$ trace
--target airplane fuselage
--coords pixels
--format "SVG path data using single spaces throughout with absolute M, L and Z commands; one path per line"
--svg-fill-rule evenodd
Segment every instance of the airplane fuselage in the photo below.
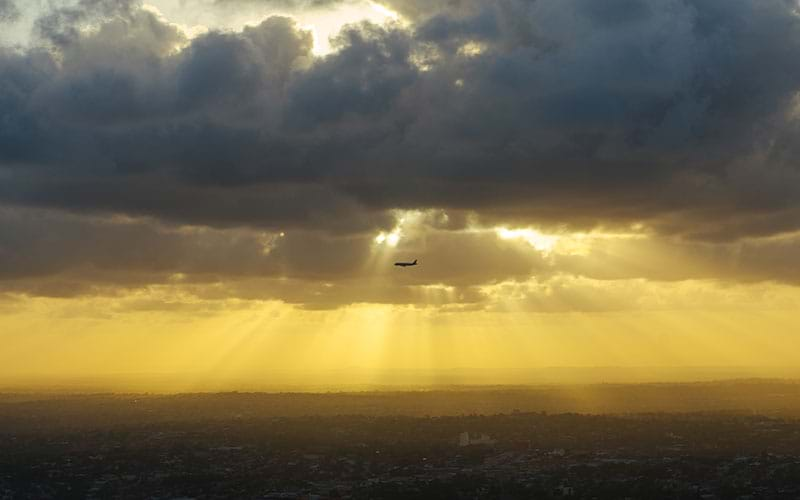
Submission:
M 393 265 L 400 267 L 409 267 L 418 265 L 416 260 L 413 262 L 397 262 Z

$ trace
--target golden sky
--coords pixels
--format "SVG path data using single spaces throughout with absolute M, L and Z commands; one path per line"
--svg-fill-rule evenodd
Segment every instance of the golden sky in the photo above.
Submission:
M 27 3 L 0 1 L 0 313 L 0 388 L 32 380 L 159 378 L 151 387 L 197 390 L 288 384 L 497 383 L 533 381 L 532 371 L 555 367 L 624 367 L 641 370 L 735 367 L 741 376 L 788 375 L 800 362 L 796 346 L 800 318 L 800 172 L 797 159 L 800 22 L 795 6 L 782 0 L 668 1 L 501 0 L 495 2 L 420 0 L 118 0 Z M 416 259 L 420 265 L 400 270 L 392 263 Z

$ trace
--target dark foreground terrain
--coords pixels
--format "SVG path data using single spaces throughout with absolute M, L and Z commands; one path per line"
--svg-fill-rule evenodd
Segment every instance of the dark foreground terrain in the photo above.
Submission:
M 780 382 L 741 383 L 436 391 L 426 392 L 342 394 L 206 394 L 173 396 L 111 395 L 72 396 L 0 395 L 0 498 L 626 498 L 800 498 L 800 384 Z M 578 413 L 600 405 L 606 408 L 605 414 Z

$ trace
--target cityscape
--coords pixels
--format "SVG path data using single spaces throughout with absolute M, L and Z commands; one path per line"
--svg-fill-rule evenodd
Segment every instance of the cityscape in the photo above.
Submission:
M 613 387 L 614 392 L 634 399 L 652 390 L 691 400 L 695 411 L 603 414 L 559 412 L 547 398 L 568 388 L 479 389 L 400 393 L 280 394 L 237 393 L 166 396 L 153 395 L 7 396 L 0 398 L 0 499 L 119 498 L 265 498 L 270 499 L 399 498 L 701 498 L 705 499 L 792 498 L 800 494 L 800 384 L 781 382 L 704 383 L 701 390 L 713 397 L 733 390 L 761 406 L 763 415 L 745 408 L 746 400 L 728 401 L 729 410 L 707 410 L 720 402 L 693 399 L 698 388 L 682 384 L 665 387 Z M 454 413 L 457 405 L 468 410 L 482 404 L 486 413 Z M 433 400 L 449 400 L 448 416 Z M 530 411 L 535 406 L 550 407 L 550 411 Z M 525 409 L 508 407 L 516 402 Z

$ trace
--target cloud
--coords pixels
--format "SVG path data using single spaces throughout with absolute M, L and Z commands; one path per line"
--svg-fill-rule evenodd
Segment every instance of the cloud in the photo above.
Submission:
M 135 0 L 78 0 L 77 2 L 57 4 L 49 11 L 40 16 L 35 22 L 35 32 L 44 40 L 58 46 L 66 46 L 80 39 L 82 31 L 92 26 L 135 16 L 142 4 Z
M 300 304 L 323 303 L 341 305 L 354 302 L 401 303 L 447 299 L 456 302 L 475 299 L 469 287 L 502 279 L 528 277 L 532 269 L 544 266 L 541 256 L 523 246 L 497 240 L 493 233 L 462 233 L 426 227 L 412 228 L 403 243 L 394 248 L 377 245 L 373 236 L 339 235 L 321 231 L 268 232 L 249 229 L 215 229 L 199 226 L 170 226 L 148 219 L 67 215 L 47 210 L 0 209 L 0 290 L 36 295 L 67 296 L 115 294 L 123 290 L 160 286 L 193 287 L 196 294 L 212 293 L 220 287 L 232 297 L 265 300 L 271 299 Z M 401 273 L 390 264 L 410 250 L 431 269 L 426 273 Z M 434 292 L 449 289 L 445 295 Z
M 454 225 L 435 212 L 404 214 L 396 247 L 381 243 L 371 236 L 302 230 L 279 233 L 247 228 L 216 229 L 204 226 L 174 226 L 148 218 L 82 216 L 41 209 L 4 209 L 0 211 L 0 293 L 10 298 L 20 295 L 58 297 L 146 295 L 153 292 L 169 298 L 169 302 L 242 300 L 247 301 L 279 301 L 311 309 L 327 309 L 360 303 L 410 305 L 441 308 L 464 307 L 502 310 L 511 304 L 523 310 L 560 311 L 619 310 L 627 308 L 686 308 L 692 301 L 679 295 L 687 289 L 697 296 L 706 290 L 720 306 L 730 306 L 732 300 L 722 300 L 725 287 L 796 287 L 800 282 L 795 259 L 800 247 L 800 234 L 723 243 L 692 242 L 643 234 L 565 233 L 546 236 L 551 243 L 541 246 L 493 229 Z M 417 257 L 423 266 L 406 270 L 394 268 L 393 261 Z
M 482 306 L 486 311 L 501 312 L 569 313 L 600 313 L 658 311 L 740 311 L 744 310 L 765 311 L 791 311 L 800 306 L 800 298 L 796 287 L 771 284 L 749 285 L 727 285 L 712 281 L 692 280 L 670 283 L 654 283 L 639 279 L 605 281 L 572 276 L 559 276 L 545 281 L 532 280 L 520 283 L 506 283 L 482 289 L 485 296 Z
M 793 101 L 800 77 L 793 64 L 800 47 L 800 31 L 794 11 L 785 1 L 683 2 L 618 1 L 608 7 L 626 14 L 613 16 L 585 1 L 493 2 L 478 9 L 448 8 L 409 27 L 350 26 L 338 36 L 338 51 L 324 59 L 311 57 L 312 37 L 286 18 L 272 18 L 237 33 L 211 32 L 191 40 L 136 3 L 86 0 L 43 16 L 36 25 L 43 36 L 58 47 L 48 54 L 35 49 L 2 55 L 4 128 L 0 130 L 6 186 L 0 196 L 9 203 L 147 215 L 197 224 L 183 203 L 173 206 L 137 192 L 165 185 L 185 194 L 213 186 L 221 204 L 255 191 L 268 200 L 288 190 L 330 193 L 326 197 L 376 213 L 394 208 L 427 207 L 473 210 L 490 217 L 568 224 L 645 221 L 657 228 L 698 237 L 719 238 L 703 228 L 733 218 L 726 226 L 733 238 L 758 230 L 737 220 L 759 215 L 761 226 L 781 231 L 794 229 L 785 211 L 797 208 L 797 168 L 788 161 L 796 129 Z M 209 220 L 209 224 L 275 225 L 268 210 L 256 215 L 246 203 L 240 212 Z M 479 42 L 479 51 L 467 54 L 458 48 Z M 299 219 L 301 208 L 285 208 Z M 79 190 L 79 202 L 69 195 Z
M 14 283 L 63 276 L 91 267 L 98 283 L 163 283 L 170 275 L 217 276 L 222 282 L 243 276 L 290 280 L 296 288 L 269 285 L 277 297 L 327 296 L 359 301 L 370 294 L 347 281 L 366 277 L 365 267 L 375 256 L 373 236 L 397 226 L 397 210 L 452 214 L 454 223 L 406 235 L 398 249 L 430 262 L 427 275 L 405 274 L 401 281 L 373 285 L 373 293 L 389 302 L 411 300 L 422 286 L 468 291 L 488 284 L 570 274 L 595 279 L 716 279 L 797 282 L 794 234 L 800 229 L 800 170 L 797 165 L 800 22 L 793 3 L 782 0 L 612 0 L 602 6 L 589 0 L 393 1 L 384 4 L 405 16 L 405 23 L 348 25 L 334 41 L 335 51 L 323 58 L 312 55 L 313 36 L 289 17 L 271 17 L 236 31 L 214 31 L 192 36 L 135 0 L 80 0 L 58 4 L 35 22 L 39 45 L 0 51 L 0 205 L 47 215 L 23 224 L 4 218 L 0 231 L 7 264 L 0 273 Z M 546 255 L 497 238 L 492 232 L 468 232 L 468 217 L 477 228 L 536 227 L 554 232 L 621 230 L 640 223 L 652 236 L 642 241 L 595 242 L 589 255 Z M 268 254 L 260 253 L 261 234 L 288 234 Z M 152 254 L 132 254 L 136 241 L 152 241 Z M 298 9 L 321 7 L 319 2 L 290 3 Z M 379 290 L 388 283 L 401 288 L 397 295 Z
M 0 0 L 0 25 L 9 23 L 13 23 L 19 19 L 21 15 L 20 11 L 16 4 L 11 0 Z

